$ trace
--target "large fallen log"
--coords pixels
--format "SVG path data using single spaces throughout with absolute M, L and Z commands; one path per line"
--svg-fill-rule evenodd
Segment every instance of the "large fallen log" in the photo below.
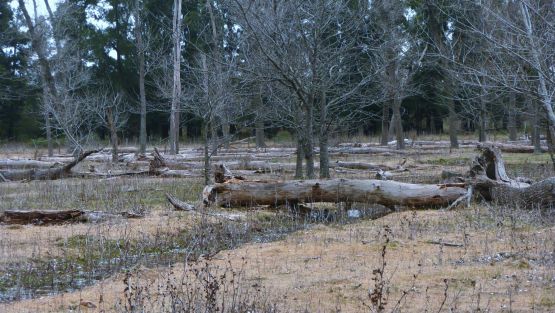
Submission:
M 130 212 L 125 212 L 118 214 L 96 211 L 75 210 L 12 210 L 4 211 L 0 216 L 0 223 L 9 224 L 23 224 L 48 225 L 81 222 L 98 222 L 117 217 L 134 218 L 144 217 L 142 215 Z
M 44 169 L 36 168 L 24 170 L 0 170 L 0 174 L 4 177 L 4 179 L 9 181 L 28 180 L 54 180 L 63 178 L 70 177 L 72 168 L 74 167 L 88 156 L 99 151 L 100 150 L 92 150 L 86 152 L 81 155 L 76 159 L 69 163 L 65 165 L 51 168 Z
M 496 143 L 489 142 L 485 143 L 478 143 L 478 145 L 479 149 L 481 147 L 494 146 L 500 150 L 501 152 L 512 153 L 534 153 L 535 151 L 534 146 L 528 145 L 509 144 L 505 143 Z M 547 152 L 548 148 L 544 146 L 541 147 L 541 152 Z
M 61 165 L 60 163 L 54 162 L 50 162 L 42 161 L 27 159 L 2 159 L 0 162 L 0 169 L 18 169 L 41 168 L 50 168 Z
M 219 183 L 205 187 L 203 194 L 203 201 L 206 205 L 229 206 L 275 205 L 317 202 L 355 202 L 380 204 L 386 206 L 402 205 L 412 207 L 430 207 L 447 205 L 466 194 L 467 190 L 464 184 L 436 185 L 428 184 L 412 184 L 392 181 L 370 180 L 336 179 L 330 180 L 262 181 L 244 181 L 234 180 L 223 183 Z

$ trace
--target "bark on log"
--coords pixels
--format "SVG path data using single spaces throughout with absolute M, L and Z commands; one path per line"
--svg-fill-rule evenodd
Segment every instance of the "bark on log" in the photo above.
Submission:
M 69 163 L 63 166 L 45 169 L 14 170 L 0 170 L 0 174 L 7 180 L 13 181 L 22 180 L 54 180 L 69 177 L 71 176 L 71 169 L 74 167 L 88 156 L 99 151 L 100 150 L 92 150 L 84 153 L 76 159 Z
M 117 217 L 134 218 L 140 218 L 144 216 L 131 212 L 125 212 L 118 214 L 96 211 L 72 210 L 9 210 L 0 215 L 0 223 L 11 224 L 23 224 L 46 225 L 80 222 L 98 222 Z
M 430 207 L 446 205 L 464 195 L 467 191 L 464 185 L 437 185 L 413 184 L 391 181 L 369 180 L 333 179 L 331 180 L 281 181 L 236 181 L 225 183 L 220 183 L 205 187 L 203 194 L 203 201 L 206 205 L 233 206 L 268 205 L 295 204 L 303 202 L 355 202 L 380 204 L 386 206 L 402 205 L 412 207 Z

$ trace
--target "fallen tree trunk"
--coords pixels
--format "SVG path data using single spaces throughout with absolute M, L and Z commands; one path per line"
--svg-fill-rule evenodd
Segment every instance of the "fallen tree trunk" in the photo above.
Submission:
M 143 217 L 142 215 L 130 212 L 125 212 L 118 214 L 114 214 L 105 212 L 97 211 L 71 210 L 9 210 L 0 215 L 0 223 L 11 224 L 23 224 L 46 225 L 80 222 L 100 222 L 114 217 L 137 218 Z
M 330 168 L 338 167 L 345 168 L 353 169 L 372 170 L 392 170 L 397 168 L 387 165 L 381 164 L 377 164 L 358 162 L 349 162 L 337 161 L 334 163 L 330 163 Z
M 467 191 L 463 184 L 443 185 L 410 184 L 392 181 L 371 180 L 333 179 L 331 180 L 280 181 L 234 181 L 206 186 L 203 192 L 203 201 L 206 205 L 233 206 L 270 205 L 293 204 L 305 202 L 355 202 L 380 204 L 386 206 L 402 205 L 412 207 L 429 207 L 446 205 L 466 194 Z
M 26 159 L 16 159 L 18 160 L 10 159 L 4 159 L 0 161 L 0 169 L 21 169 L 38 168 L 42 168 L 42 169 L 55 167 L 61 164 L 57 162 L 51 162 L 41 161 Z
M 99 151 L 100 150 L 93 150 L 84 153 L 76 159 L 69 163 L 63 166 L 45 169 L 34 169 L 36 168 L 25 170 L 0 170 L 0 174 L 4 177 L 4 179 L 9 181 L 26 180 L 54 180 L 63 178 L 70 177 L 72 168 L 74 167 L 88 156 Z
M 535 153 L 534 146 L 526 145 L 509 144 L 503 143 L 493 143 L 489 142 L 491 143 L 480 143 L 479 142 L 478 147 L 490 146 L 494 146 L 498 148 L 501 152 L 512 153 Z M 541 152 L 546 152 L 548 151 L 547 147 L 541 147 Z

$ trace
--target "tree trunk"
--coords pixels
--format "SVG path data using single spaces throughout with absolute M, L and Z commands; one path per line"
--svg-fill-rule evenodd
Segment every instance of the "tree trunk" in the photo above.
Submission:
M 139 85 L 140 107 L 140 122 L 139 145 L 139 153 L 143 155 L 146 153 L 147 132 L 146 129 L 146 119 L 147 111 L 145 84 L 145 49 L 142 38 L 140 7 L 140 2 L 136 0 L 134 13 L 135 23 L 134 31 L 136 40 L 136 45 L 138 61 L 139 77 Z
M 435 207 L 449 204 L 467 193 L 466 187 L 462 186 L 422 184 L 412 184 L 392 181 L 372 180 L 334 179 L 328 180 L 289 181 L 284 182 L 272 181 L 237 181 L 206 186 L 203 192 L 203 202 L 208 205 L 229 206 L 274 205 L 320 202 L 354 202 L 378 204 L 386 206 L 401 205 L 411 207 Z
M 480 115 L 479 120 L 479 126 L 478 133 L 479 131 L 478 138 L 479 142 L 486 142 L 487 140 L 486 132 L 485 130 L 486 126 L 485 117 L 482 115 Z
M 227 118 L 222 118 L 222 133 L 223 139 L 222 137 L 223 143 L 223 145 L 224 149 L 228 150 L 230 146 L 230 126 L 228 121 Z
M 539 44 L 536 41 L 534 37 L 534 31 L 531 17 L 530 16 L 528 7 L 524 3 L 520 2 L 520 6 L 523 22 L 526 28 L 528 40 L 530 45 L 530 50 L 532 58 L 532 64 L 535 69 L 538 76 L 538 84 L 539 82 L 538 91 L 539 95 L 542 99 L 543 106 L 546 112 L 549 128 L 551 138 L 555 138 L 555 113 L 553 109 L 553 95 L 548 91 L 546 79 L 543 73 L 548 73 L 551 71 L 542 69 L 540 58 Z M 551 152 L 555 150 L 551 147 L 549 147 Z
M 45 129 L 47 141 L 48 156 L 51 157 L 53 156 L 53 152 L 52 133 L 50 115 L 50 110 L 51 104 L 48 102 L 50 101 L 47 88 L 44 85 L 42 89 L 43 93 L 43 113 L 45 121 Z
M 304 152 L 304 156 L 306 163 L 306 176 L 308 179 L 312 179 L 315 177 L 314 162 L 314 143 L 313 120 L 313 101 L 311 101 L 307 108 L 305 116 L 305 129 L 303 147 Z
M 394 138 L 395 132 L 395 127 L 396 125 L 395 116 L 396 118 L 395 114 L 392 114 L 391 117 L 389 124 L 388 137 L 388 143 Z
M 516 96 L 513 92 L 509 96 L 509 104 L 507 110 L 508 110 L 507 115 L 507 127 L 509 135 L 509 140 L 514 141 L 516 141 L 518 136 L 517 137 L 516 104 Z
M 211 150 L 211 154 L 213 155 L 217 155 L 219 146 L 219 141 L 217 129 L 214 122 L 210 122 L 212 123 L 209 123 L 210 127 L 210 134 Z
M 459 123 L 457 114 L 454 106 L 454 102 L 452 99 L 448 99 L 448 106 L 449 114 L 448 118 L 449 122 L 449 130 L 450 144 L 450 148 L 455 149 L 459 148 L 458 135 L 459 127 Z
M 395 129 L 396 141 L 397 149 L 401 150 L 405 149 L 405 145 L 403 131 L 402 120 L 400 111 L 401 101 L 400 99 L 396 94 L 393 107 L 393 113 L 395 122 Z
M 541 153 L 542 151 L 541 147 L 540 126 L 540 109 L 538 104 L 534 102 L 533 103 L 533 111 L 534 109 L 533 115 L 532 126 L 531 124 L 532 132 L 531 137 L 533 148 L 534 146 L 534 153 Z
M 296 140 L 297 144 L 296 151 L 296 157 L 295 178 L 298 179 L 302 179 L 303 177 L 303 163 L 304 155 L 303 151 L 304 151 L 302 135 L 298 133 Z
M 259 117 L 257 117 L 255 124 L 255 135 L 256 147 L 259 148 L 265 148 L 267 147 L 265 143 L 264 125 L 264 121 Z
M 35 26 L 26 8 L 24 0 L 18 0 L 19 6 L 23 14 L 25 22 L 29 32 L 31 41 L 31 46 L 33 50 L 37 55 L 42 83 L 43 92 L 46 97 L 49 104 L 55 103 L 59 103 L 59 95 L 56 86 L 49 59 L 47 57 L 47 53 L 44 48 L 48 45 L 44 41 L 42 36 L 36 32 Z M 73 140 L 73 139 L 64 127 L 64 131 L 69 140 Z M 47 118 L 47 136 L 50 128 L 49 125 L 49 121 Z M 47 116 L 51 113 L 49 108 L 47 108 L 46 112 Z M 49 14 L 51 11 L 48 3 L 46 3 Z M 51 146 L 50 145 L 49 152 L 49 157 L 51 152 Z M 56 40 L 55 40 L 57 45 L 60 43 Z M 56 35 L 55 39 L 57 39 Z
M 204 174 L 204 180 L 205 186 L 209 185 L 211 183 L 210 180 L 210 164 L 209 139 L 208 135 L 210 126 L 209 128 L 208 122 L 205 122 L 203 135 L 204 143 Z
M 179 134 L 180 116 L 179 118 L 181 91 L 180 66 L 181 54 L 181 26 L 182 20 L 181 16 L 182 0 L 174 0 L 173 25 L 173 74 L 172 99 L 170 117 L 170 127 L 169 136 L 170 154 L 176 155 L 175 154 L 179 153 Z
M 329 137 L 327 123 L 327 103 L 326 96 L 325 92 L 322 92 L 322 97 L 320 100 L 320 121 L 319 144 L 320 152 L 319 156 L 320 162 L 319 170 L 320 178 L 330 178 L 329 163 L 329 156 L 328 149 Z
M 52 129 L 51 125 L 50 114 L 48 110 L 45 115 L 45 123 L 46 131 L 47 143 L 48 157 L 52 157 L 53 155 L 53 150 L 52 133 Z
M 380 143 L 383 147 L 388 145 L 389 138 L 390 118 L 389 110 L 390 110 L 389 102 L 384 102 L 382 109 L 381 131 L 381 138 Z
M 112 147 L 112 162 L 117 164 L 118 160 L 118 139 L 116 126 L 114 122 L 112 108 L 108 107 L 106 112 L 107 116 L 107 120 L 108 126 L 110 133 L 110 139 Z

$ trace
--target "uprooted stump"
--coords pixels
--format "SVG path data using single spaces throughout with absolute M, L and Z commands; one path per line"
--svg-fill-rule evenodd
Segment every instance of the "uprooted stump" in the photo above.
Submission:
M 81 222 L 98 222 L 117 217 L 134 218 L 140 218 L 144 216 L 133 212 L 125 212 L 118 214 L 96 211 L 89 211 L 73 209 L 74 210 L 12 210 L 4 211 L 0 216 L 0 223 L 9 224 L 23 224 L 46 225 L 50 225 Z
M 496 147 L 492 145 L 483 145 L 478 148 L 482 153 L 476 157 L 469 172 L 470 180 L 476 191 L 479 194 L 487 201 L 493 201 L 501 205 L 516 206 L 523 208 L 543 208 L 555 205 L 555 176 L 533 184 L 531 180 L 524 178 L 518 178 L 512 179 L 508 177 L 500 150 Z

